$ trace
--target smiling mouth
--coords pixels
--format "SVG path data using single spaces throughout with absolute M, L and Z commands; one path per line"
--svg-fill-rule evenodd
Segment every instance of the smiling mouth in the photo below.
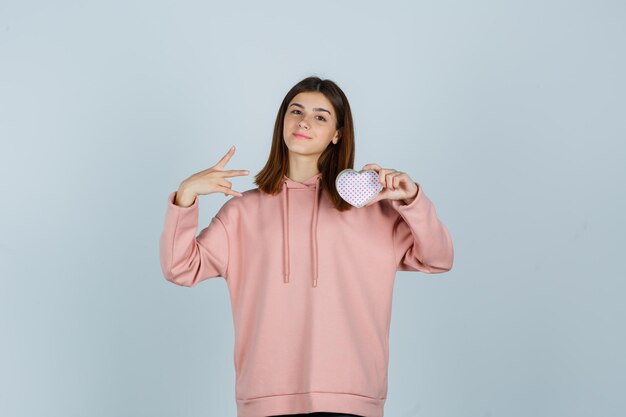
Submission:
M 294 136 L 298 138 L 305 139 L 311 139 L 308 137 L 300 134 L 294 133 Z

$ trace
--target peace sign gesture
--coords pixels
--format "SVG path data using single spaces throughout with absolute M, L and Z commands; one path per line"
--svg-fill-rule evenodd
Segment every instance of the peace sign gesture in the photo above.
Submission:
M 222 192 L 225 196 L 229 195 L 241 197 L 242 194 L 232 189 L 232 183 L 225 178 L 229 177 L 247 175 L 249 174 L 249 170 L 225 170 L 224 168 L 231 158 L 235 151 L 234 145 L 216 164 L 209 168 L 194 174 L 181 182 L 177 195 L 175 204 L 187 207 L 192 204 L 196 196 L 201 195 L 205 195 L 218 192 Z
M 384 187 L 378 195 L 364 207 L 369 206 L 383 199 L 398 200 L 404 200 L 405 204 L 410 204 L 417 196 L 419 189 L 419 185 L 414 181 L 406 173 L 389 168 L 381 168 L 379 165 L 371 163 L 363 166 L 362 170 L 372 169 L 378 172 L 379 176 L 379 181 Z

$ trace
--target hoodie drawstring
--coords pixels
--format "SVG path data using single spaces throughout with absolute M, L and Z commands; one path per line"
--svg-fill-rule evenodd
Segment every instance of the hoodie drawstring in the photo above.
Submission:
M 283 200 L 283 243 L 284 253 L 283 257 L 284 265 L 283 269 L 284 273 L 284 283 L 289 283 L 289 245 L 288 238 L 289 234 L 288 225 L 288 189 L 286 186 L 287 179 L 283 183 L 283 194 L 284 192 Z
M 313 218 L 311 234 L 312 238 L 312 244 L 314 257 L 313 264 L 314 270 L 313 283 L 313 287 L 317 287 L 318 271 L 318 252 L 317 241 L 318 243 L 317 234 L 317 223 L 319 207 L 318 208 L 319 197 L 318 190 L 320 189 L 319 185 L 320 177 L 318 176 L 315 183 L 315 198 L 313 212 Z
M 288 217 L 289 213 L 288 206 L 288 189 L 287 182 L 289 179 L 285 176 L 283 183 L 283 244 L 284 252 L 283 256 L 284 264 L 284 283 L 289 283 L 290 268 L 289 261 L 289 224 Z M 313 266 L 314 270 L 313 281 L 313 287 L 317 287 L 318 275 L 318 259 L 317 230 L 319 206 L 319 192 L 321 188 L 319 184 L 321 176 L 317 175 L 315 182 L 315 197 L 313 211 L 313 219 L 311 231 L 313 254 Z

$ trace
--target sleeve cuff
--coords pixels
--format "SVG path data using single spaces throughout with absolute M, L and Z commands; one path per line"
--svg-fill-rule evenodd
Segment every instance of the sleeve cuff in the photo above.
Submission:
M 410 204 L 405 204 L 404 200 L 390 200 L 391 205 L 397 210 L 410 209 L 414 208 L 417 204 L 418 206 L 419 202 L 422 198 L 422 186 L 420 183 L 416 182 L 415 183 L 418 187 L 418 192 L 416 196 Z
M 179 206 L 174 203 L 175 201 L 177 191 L 174 191 L 169 195 L 168 200 L 168 206 L 172 209 L 184 211 L 191 211 L 198 208 L 198 198 L 196 197 L 192 205 L 188 207 L 185 207 Z

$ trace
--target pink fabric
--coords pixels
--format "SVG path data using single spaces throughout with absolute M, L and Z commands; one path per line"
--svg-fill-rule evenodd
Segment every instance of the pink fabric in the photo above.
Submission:
M 386 398 L 392 292 L 396 271 L 419 271 L 431 274 L 446 272 L 453 267 L 453 245 L 447 228 L 438 218 L 434 206 L 425 194 L 421 185 L 414 201 L 409 206 L 398 200 L 382 200 L 370 206 L 341 212 L 335 209 L 320 185 L 321 173 L 301 183 L 284 177 L 282 190 L 275 196 L 264 194 L 257 188 L 244 191 L 243 196 L 230 198 L 197 236 L 199 200 L 186 209 L 173 204 L 176 192 L 169 194 L 163 232 L 160 239 L 160 263 L 165 278 L 176 285 L 191 287 L 209 278 L 224 277 L 230 296 L 235 335 L 234 358 L 238 417 L 264 417 L 272 415 L 332 411 L 372 417 L 383 417 Z

